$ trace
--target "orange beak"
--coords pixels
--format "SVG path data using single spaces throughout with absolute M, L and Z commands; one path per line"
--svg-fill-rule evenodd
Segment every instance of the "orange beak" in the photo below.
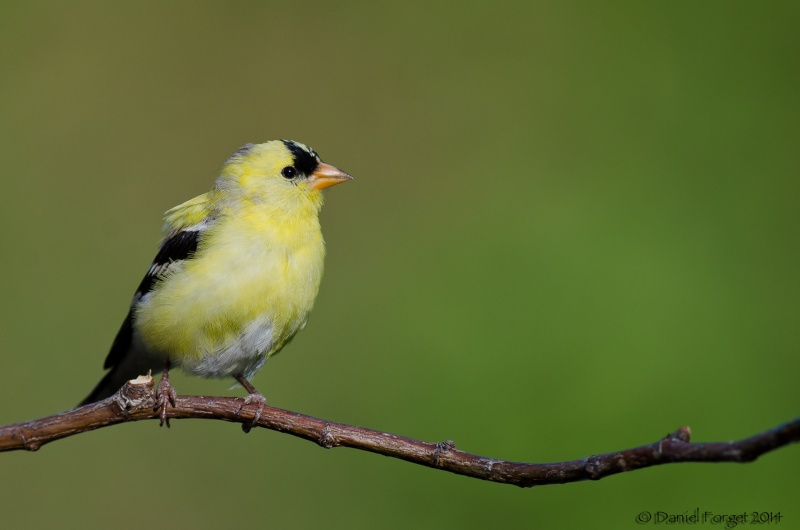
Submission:
M 325 163 L 320 162 L 314 172 L 310 175 L 309 182 L 309 186 L 315 190 L 320 190 L 348 181 L 354 178 L 350 175 L 345 173 L 333 166 Z

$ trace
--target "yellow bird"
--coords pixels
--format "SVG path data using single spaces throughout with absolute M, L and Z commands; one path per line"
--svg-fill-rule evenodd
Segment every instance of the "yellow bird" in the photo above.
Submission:
M 169 368 L 178 365 L 189 374 L 216 378 L 233 377 L 249 391 L 248 399 L 264 403 L 263 396 L 248 382 L 269 357 L 279 352 L 305 325 L 320 286 L 325 250 L 318 217 L 323 202 L 322 189 L 353 179 L 350 175 L 322 162 L 316 152 L 299 141 L 277 140 L 259 144 L 249 144 L 236 151 L 225 163 L 212 190 L 169 210 L 165 215 L 165 237 L 155 258 L 132 300 L 130 310 L 115 339 L 104 365 L 109 371 L 81 405 L 98 401 L 114 394 L 126 381 L 149 371 L 164 371 L 158 390 L 162 424 L 166 417 L 167 401 L 174 405 L 175 393 L 169 383 Z

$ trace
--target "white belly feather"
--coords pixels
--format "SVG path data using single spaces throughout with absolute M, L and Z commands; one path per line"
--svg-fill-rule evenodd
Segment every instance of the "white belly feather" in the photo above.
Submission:
M 213 354 L 198 358 L 186 358 L 183 362 L 183 369 L 191 374 L 207 377 L 218 377 L 222 374 L 232 375 L 242 374 L 249 379 L 262 367 L 274 345 L 273 340 L 274 325 L 270 318 L 262 317 L 249 324 L 242 332 L 239 338 L 220 351 Z

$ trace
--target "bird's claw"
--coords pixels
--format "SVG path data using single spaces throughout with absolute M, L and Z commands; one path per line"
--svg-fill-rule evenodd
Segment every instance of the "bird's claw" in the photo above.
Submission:
M 159 426 L 163 426 L 165 423 L 168 428 L 170 427 L 169 419 L 167 416 L 167 407 L 169 403 L 174 408 L 176 405 L 177 394 L 174 388 L 170 384 L 168 375 L 164 374 L 160 380 L 156 392 L 156 404 L 153 409 L 155 411 L 160 409 L 160 413 L 159 416 L 160 422 Z
M 266 399 L 260 392 L 254 392 L 245 397 L 241 406 L 238 411 L 239 413 L 246 406 L 252 403 L 256 403 L 258 407 L 254 414 L 253 418 L 251 422 L 242 424 L 242 429 L 245 433 L 249 433 L 252 428 L 256 426 L 259 421 L 267 403 Z

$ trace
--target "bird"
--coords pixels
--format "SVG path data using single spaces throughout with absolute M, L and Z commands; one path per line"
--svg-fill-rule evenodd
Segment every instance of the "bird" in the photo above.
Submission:
M 178 366 L 189 374 L 210 378 L 233 378 L 249 392 L 246 403 L 254 401 L 260 405 L 253 423 L 257 422 L 266 401 L 250 381 L 270 356 L 277 354 L 305 326 L 317 294 L 322 276 L 325 248 L 318 216 L 323 203 L 322 190 L 350 180 L 354 177 L 322 161 L 318 154 L 305 144 L 287 139 L 242 146 L 227 159 L 209 192 L 189 200 L 165 212 L 164 237 L 155 258 L 136 291 L 127 314 L 105 360 L 104 368 L 109 370 L 80 406 L 100 401 L 115 394 L 125 382 L 150 371 L 163 373 L 156 391 L 161 423 L 169 426 L 167 404 L 175 405 L 176 393 L 169 382 L 169 369 Z

